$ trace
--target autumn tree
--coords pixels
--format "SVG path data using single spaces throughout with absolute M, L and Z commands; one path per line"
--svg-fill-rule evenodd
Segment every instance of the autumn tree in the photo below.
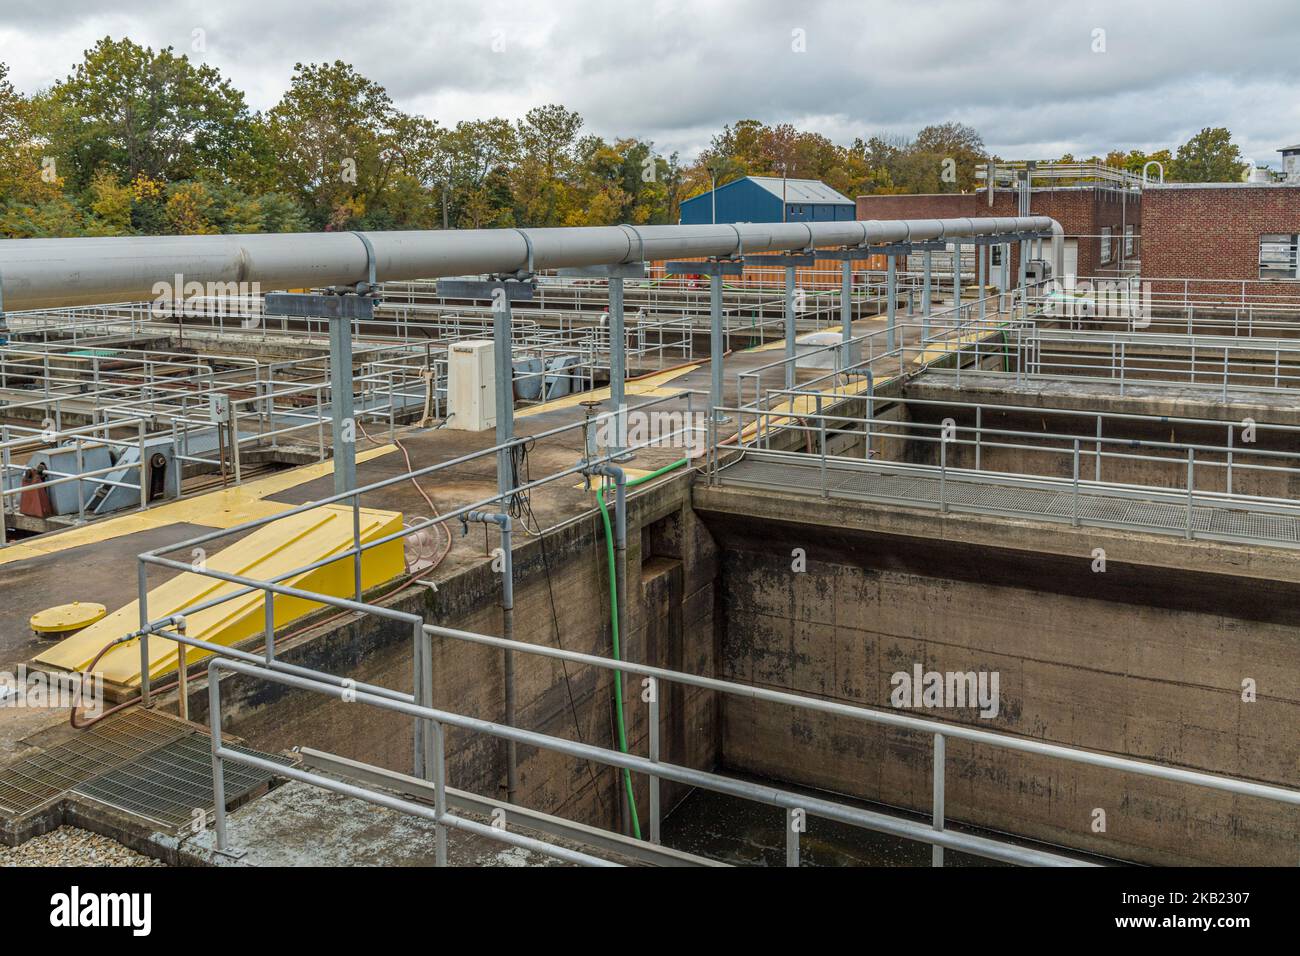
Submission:
M 925 127 L 913 137 L 879 134 L 843 144 L 791 124 L 743 118 L 722 127 L 692 162 L 659 153 L 652 142 L 632 136 L 597 135 L 585 129 L 581 115 L 557 103 L 534 107 L 516 122 L 499 117 L 463 120 L 453 127 L 399 110 L 383 87 L 343 62 L 296 65 L 283 98 L 266 114 L 249 112 L 241 95 L 212 67 L 192 63 L 168 47 L 156 52 L 129 41 L 106 38 L 95 45 L 66 78 L 44 93 L 26 98 L 9 83 L 7 67 L 0 63 L 0 233 L 11 236 L 283 232 L 310 229 L 483 228 L 676 222 L 682 199 L 746 175 L 819 179 L 843 194 L 969 192 L 979 186 L 978 171 L 991 157 L 978 130 L 952 121 Z M 1139 174 L 1148 159 L 1162 161 L 1171 180 L 1237 181 L 1245 166 L 1226 129 L 1205 129 L 1177 150 L 1116 149 L 1090 160 Z
M 573 205 L 573 183 L 579 135 L 583 122 L 578 114 L 558 105 L 551 104 L 531 109 L 516 125 L 518 156 L 510 178 L 516 221 L 523 225 L 550 226 L 563 224 Z
M 48 185 L 54 181 L 57 170 L 51 170 L 42 181 L 31 125 L 31 105 L 8 81 L 8 66 L 0 62 L 0 198 L 13 199 L 34 198 L 32 194 L 41 191 L 40 185 L 43 181 Z M 51 199 L 55 195 L 46 195 L 38 198 Z
M 1126 151 L 1119 149 L 1111 150 L 1103 161 L 1105 165 L 1117 168 L 1139 177 L 1146 173 L 1151 181 L 1159 181 L 1160 173 L 1156 168 L 1147 169 L 1148 162 L 1159 162 L 1167 178 L 1172 178 L 1173 158 L 1170 149 L 1163 149 L 1152 152 L 1134 148 Z

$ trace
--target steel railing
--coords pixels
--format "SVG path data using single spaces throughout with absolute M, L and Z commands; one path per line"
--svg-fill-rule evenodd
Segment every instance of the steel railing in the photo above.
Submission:
M 1278 475 L 1286 484 L 1300 476 L 1300 453 L 1235 444 L 1232 432 L 1248 425 L 1218 420 L 1066 411 L 1062 415 L 1097 422 L 1097 433 L 1089 435 L 992 427 L 982 421 L 985 412 L 1028 413 L 1027 407 L 893 397 L 873 399 L 880 404 L 935 408 L 975 415 L 975 424 L 959 424 L 952 418 L 938 423 L 831 412 L 830 406 L 844 402 L 844 396 L 795 390 L 774 390 L 772 395 L 813 400 L 813 408 L 796 412 L 745 407 L 721 409 L 737 417 L 740 455 L 724 461 L 720 453 L 709 457 L 710 482 L 744 459 L 803 466 L 800 472 L 790 474 L 786 489 L 823 496 L 891 497 L 883 492 L 829 486 L 830 475 L 849 469 L 932 481 L 931 493 L 922 495 L 915 486 L 901 502 L 909 506 L 1003 514 L 1016 517 L 1181 534 L 1189 539 L 1232 540 L 1273 546 L 1300 547 L 1300 537 L 1264 536 L 1195 527 L 1197 509 L 1210 509 L 1226 515 L 1245 512 L 1284 517 L 1300 523 L 1300 504 L 1289 498 L 1236 492 L 1233 482 L 1244 474 L 1260 481 Z M 1228 429 L 1228 444 L 1145 440 L 1101 434 L 1102 424 L 1107 420 L 1167 427 L 1178 424 Z M 1024 496 L 981 496 L 978 504 L 953 499 L 949 491 L 959 481 L 1048 492 L 1061 496 L 1071 505 L 1067 511 L 1051 511 L 1057 500 L 1035 500 L 1041 507 L 1023 508 Z M 1134 508 L 1134 518 L 1091 515 L 1080 504 L 1092 496 L 1175 506 L 1187 519 L 1175 527 L 1152 509 Z M 1101 480 L 1103 461 L 1141 464 L 1169 480 L 1166 485 Z M 938 446 L 938 464 L 881 460 L 875 450 L 891 439 L 919 447 Z M 1049 458 L 1042 471 L 992 471 L 983 466 L 983 457 L 992 450 Z M 835 454 L 829 448 L 839 438 L 863 449 L 856 454 Z M 1300 427 L 1252 426 L 1288 440 Z M 949 457 L 964 448 L 974 460 L 974 467 L 954 466 Z M 1203 487 L 1205 474 L 1221 475 L 1225 491 Z M 1051 461 L 1069 462 L 1071 478 L 1055 477 Z M 1084 465 L 1093 464 L 1095 478 L 1084 476 Z M 772 448 L 786 434 L 788 449 Z M 807 473 L 815 470 L 816 480 L 810 484 Z M 756 423 L 753 429 L 743 428 L 747 419 Z M 765 428 L 761 423 L 765 418 L 776 420 Z

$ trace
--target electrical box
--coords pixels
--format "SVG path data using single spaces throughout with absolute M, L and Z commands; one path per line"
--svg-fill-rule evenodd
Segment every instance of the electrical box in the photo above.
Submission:
M 549 400 L 580 391 L 577 380 L 577 368 L 580 364 L 580 357 L 576 355 L 551 357 L 546 364 L 544 399 Z
M 448 418 L 445 427 L 456 430 L 481 431 L 496 426 L 495 358 L 494 342 L 489 340 L 468 340 L 451 344 L 448 354 Z
M 231 408 L 229 395 L 222 393 L 214 392 L 209 394 L 209 417 L 212 422 L 219 424 L 224 424 L 230 421 Z

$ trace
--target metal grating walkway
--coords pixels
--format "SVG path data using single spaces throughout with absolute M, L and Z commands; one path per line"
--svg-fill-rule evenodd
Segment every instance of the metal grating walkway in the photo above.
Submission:
M 197 733 L 175 741 L 75 788 L 73 793 L 168 828 L 187 826 L 194 820 L 196 808 L 206 814 L 212 807 L 212 769 L 209 737 Z M 261 770 L 231 761 L 226 763 L 224 772 L 225 794 L 228 806 L 271 781 L 272 775 Z M 226 743 L 231 750 L 288 764 L 288 760 Z
M 804 463 L 786 454 L 778 460 L 763 458 L 752 453 L 719 471 L 718 478 L 723 485 L 761 488 L 806 494 L 839 498 L 1002 515 L 1039 520 L 1105 526 L 1187 536 L 1190 511 L 1177 491 L 1140 497 L 1131 491 L 1106 493 L 1085 485 L 1076 495 L 1070 482 L 1051 484 L 1050 480 L 974 474 L 968 471 L 950 471 L 942 481 L 937 467 L 858 465 L 828 461 L 823 474 L 820 458 L 812 457 Z M 1191 537 L 1300 548 L 1300 507 L 1294 514 L 1263 505 L 1254 510 L 1244 498 L 1220 505 L 1199 497 L 1190 510 Z
M 43 808 L 78 786 L 142 755 L 193 733 L 193 729 L 174 717 L 136 708 L 107 718 L 64 743 L 0 769 L 0 814 L 15 817 Z
M 134 708 L 107 718 L 63 743 L 0 769 L 0 816 L 12 819 L 41 810 L 72 794 L 135 816 L 162 827 L 178 828 L 192 823 L 195 809 L 210 811 L 212 802 L 212 774 L 209 736 L 175 717 L 149 710 Z M 271 780 L 271 775 L 261 770 L 228 762 L 225 777 L 227 803 L 238 801 Z M 290 760 L 226 743 L 228 748 L 289 765 Z

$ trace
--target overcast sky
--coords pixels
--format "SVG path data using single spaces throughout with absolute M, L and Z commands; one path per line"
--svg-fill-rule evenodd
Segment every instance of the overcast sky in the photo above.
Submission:
M 156 47 L 168 45 L 221 69 L 259 110 L 273 106 L 287 85 L 294 63 L 343 59 L 386 87 L 399 106 L 449 123 L 489 115 L 518 117 L 533 105 L 555 101 L 583 114 L 588 130 L 607 136 L 636 135 L 689 160 L 723 124 L 746 117 L 818 131 L 840 143 L 879 132 L 911 134 L 924 125 L 953 120 L 976 126 L 991 150 L 1008 159 L 1103 154 L 1113 147 L 1172 148 L 1204 126 L 1228 126 L 1247 158 L 1276 164 L 1278 147 L 1300 142 L 1300 7 L 1296 0 L 1152 0 L 1121 2 L 970 0 L 822 2 L 779 0 L 639 0 L 541 0 L 507 3 L 490 0 L 294 0 L 0 0 L 0 54 L 18 88 L 31 93 L 64 76 L 100 36 L 126 37 Z

